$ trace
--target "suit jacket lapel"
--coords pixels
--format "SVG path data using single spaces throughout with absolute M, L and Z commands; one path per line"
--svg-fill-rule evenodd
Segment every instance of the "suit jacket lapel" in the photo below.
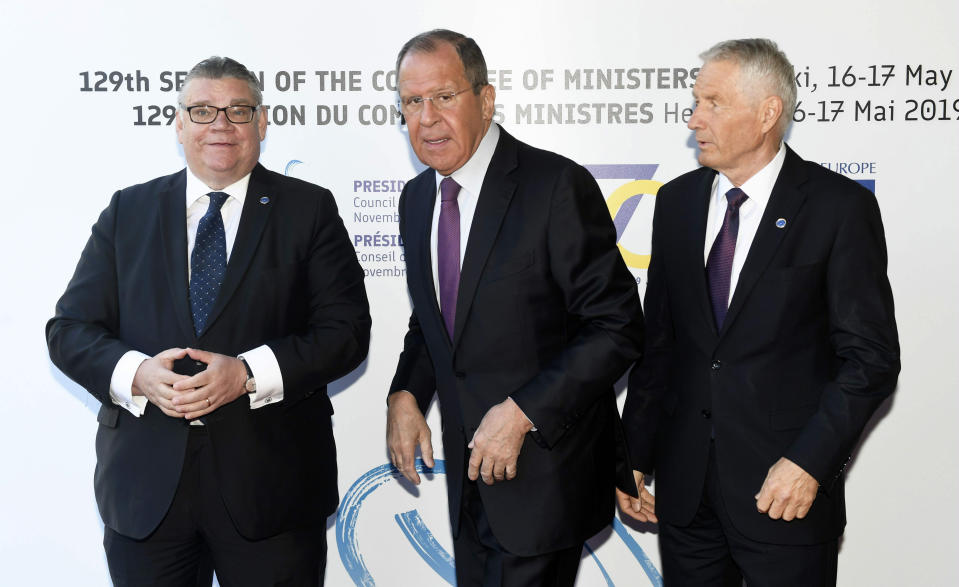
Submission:
M 461 271 L 456 310 L 453 347 L 458 344 L 475 295 L 480 278 L 516 188 L 516 182 L 508 176 L 517 166 L 517 141 L 501 128 L 501 135 L 483 182 L 479 196 L 468 238 L 466 251 Z
M 704 253 L 709 205 L 714 181 L 717 174 L 715 170 L 704 168 L 705 172 L 695 190 L 689 208 L 693 217 L 693 221 L 686 224 L 690 231 L 685 240 L 690 246 L 688 253 L 690 258 L 680 266 L 690 267 L 693 272 L 688 282 L 694 284 L 696 299 L 705 329 L 702 336 L 715 336 L 716 332 L 715 320 L 709 295 L 709 288 L 705 268 L 703 253 Z M 708 340 L 708 338 L 697 337 L 697 340 Z
M 441 317 L 440 309 L 436 294 L 436 286 L 433 279 L 431 241 L 432 221 L 436 197 L 435 171 L 429 169 L 422 186 L 417 192 L 408 194 L 408 217 L 405 221 L 412 242 L 406 243 L 409 259 L 416 259 L 416 265 L 420 267 L 419 284 L 422 291 L 427 293 L 426 297 L 429 301 L 429 306 L 417 314 L 420 321 L 430 320 L 435 322 L 445 334 L 446 330 Z
M 273 186 L 265 169 L 258 163 L 252 173 L 248 187 L 234 244 L 222 283 L 215 302 L 207 319 L 206 331 L 211 327 L 241 283 L 257 248 L 275 203 L 274 200 L 280 195 L 273 192 Z M 260 202 L 261 198 L 268 198 L 265 204 Z
M 802 160 L 787 146 L 786 158 L 761 219 L 741 272 L 720 334 L 724 333 L 735 320 L 743 307 L 753 286 L 764 272 L 779 246 L 793 224 L 794 219 L 805 199 L 805 194 L 797 188 L 805 179 L 806 175 L 802 167 Z M 776 221 L 781 218 L 786 220 L 786 225 L 782 228 L 776 227 Z
M 195 338 L 195 334 L 189 302 L 189 291 L 188 278 L 185 189 L 186 185 L 186 173 L 184 169 L 175 177 L 168 190 L 157 194 L 161 227 L 163 263 L 170 288 L 170 295 L 181 331 L 190 339 Z

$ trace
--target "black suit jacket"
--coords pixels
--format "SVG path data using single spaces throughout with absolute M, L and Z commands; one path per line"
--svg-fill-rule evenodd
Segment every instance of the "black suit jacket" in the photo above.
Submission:
M 104 524 L 124 535 L 143 539 L 160 523 L 172 500 L 183 462 L 188 430 L 186 421 L 169 417 L 150 404 L 140 419 L 113 404 L 109 396 L 110 379 L 119 358 L 131 349 L 151 356 L 170 347 L 192 347 L 233 356 L 267 343 L 274 353 L 283 376 L 284 400 L 252 411 L 246 394 L 204 417 L 214 451 L 221 494 L 239 533 L 252 540 L 300 526 L 321 523 L 337 506 L 336 462 L 326 385 L 359 365 L 368 350 L 370 320 L 362 273 L 330 191 L 256 166 L 251 176 L 236 239 L 221 289 L 201 337 L 195 335 L 189 306 L 185 196 L 186 170 L 117 192 L 94 226 L 75 273 L 46 328 L 51 359 L 61 370 L 100 400 L 95 493 Z
M 717 333 L 711 309 L 703 260 L 708 200 L 716 171 L 703 167 L 673 180 L 659 189 L 653 221 L 653 244 L 645 306 L 648 332 L 645 359 L 632 371 L 623 416 L 635 469 L 656 474 L 657 513 L 661 521 L 683 526 L 693 519 L 702 494 L 712 430 L 715 434 L 715 452 L 725 504 L 737 529 L 754 540 L 802 545 L 837 538 L 846 523 L 842 471 L 870 416 L 895 387 L 900 365 L 892 296 L 886 273 L 887 258 L 882 224 L 875 196 L 856 182 L 800 158 L 787 146 L 786 158 L 746 258 L 722 328 Z M 821 483 L 820 492 L 806 518 L 789 522 L 772 520 L 756 510 L 755 498 L 769 469 L 781 456 L 792 460 Z
M 489 408 L 511 396 L 539 430 L 527 435 L 519 456 L 517 478 L 490 486 L 477 484 L 492 528 L 501 544 L 515 554 L 529 556 L 580 544 L 612 520 L 616 453 L 625 449 L 612 385 L 637 355 L 643 323 L 635 283 L 616 248 L 614 227 L 597 184 L 584 168 L 555 154 L 529 147 L 502 130 L 476 206 L 461 272 L 453 341 L 449 341 L 437 303 L 431 268 L 430 231 L 436 190 L 434 170 L 428 169 L 407 184 L 400 200 L 401 231 L 405 245 L 409 289 L 414 309 L 391 390 L 409 390 L 425 413 L 435 392 L 439 394 L 452 528 L 457 533 L 468 443 Z

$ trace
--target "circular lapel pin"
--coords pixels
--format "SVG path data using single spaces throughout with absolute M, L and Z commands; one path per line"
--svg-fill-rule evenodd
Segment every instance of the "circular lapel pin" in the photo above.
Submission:
M 776 220 L 775 225 L 777 228 L 781 229 L 785 227 L 787 223 L 786 219 L 782 218 L 780 218 Z
M 270 202 L 270 198 L 267 196 L 263 196 L 259 198 L 259 203 L 263 205 L 267 204 Z

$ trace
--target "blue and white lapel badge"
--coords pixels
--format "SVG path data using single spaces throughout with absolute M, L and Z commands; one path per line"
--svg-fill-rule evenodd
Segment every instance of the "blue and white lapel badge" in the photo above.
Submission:
M 787 223 L 786 219 L 782 218 L 776 219 L 775 226 L 780 229 L 786 228 L 785 227 Z
M 270 197 L 268 196 L 263 196 L 259 198 L 259 202 L 261 205 L 265 205 L 269 203 L 270 201 Z

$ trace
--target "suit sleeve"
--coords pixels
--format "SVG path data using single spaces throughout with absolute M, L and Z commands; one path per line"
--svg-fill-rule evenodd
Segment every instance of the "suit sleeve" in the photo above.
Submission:
M 390 386 L 388 395 L 403 390 L 410 392 L 415 398 L 421 411 L 425 414 L 436 390 L 436 385 L 433 365 L 414 308 L 409 319 L 408 330 L 404 340 L 404 346 L 399 358 L 395 374 Z M 408 190 L 405 186 L 399 202 L 400 220 L 400 233 L 405 242 L 408 242 L 405 221 L 405 204 Z
M 551 274 L 564 298 L 571 335 L 562 351 L 535 377 L 510 395 L 537 428 L 540 439 L 548 446 L 555 445 L 584 412 L 605 394 L 609 394 L 612 385 L 638 356 L 642 339 L 643 321 L 635 281 L 629 272 L 616 245 L 615 229 L 598 185 L 583 167 L 569 164 L 556 176 L 549 206 L 548 245 Z
M 828 259 L 826 294 L 828 306 L 830 331 L 829 336 L 838 364 L 835 378 L 827 384 L 821 396 L 817 412 L 808 421 L 784 456 L 799 465 L 828 489 L 842 472 L 856 443 L 869 419 L 884 399 L 894 391 L 900 367 L 899 346 L 892 294 L 886 271 L 887 259 L 885 240 L 878 204 L 872 193 L 855 185 L 855 191 L 843 199 L 848 202 Z
M 306 283 L 309 306 L 308 320 L 304 330 L 266 343 L 276 356 L 283 377 L 284 401 L 295 400 L 323 385 L 347 374 L 360 364 L 368 352 L 371 323 L 363 273 L 331 193 L 321 188 L 314 220 L 312 239 L 307 259 L 307 278 Z
M 629 376 L 627 394 L 622 416 L 626 438 L 633 469 L 649 474 L 654 472 L 654 447 L 664 399 L 668 392 L 667 381 L 667 372 L 674 341 L 674 334 L 669 301 L 669 294 L 664 268 L 667 262 L 663 244 L 665 233 L 662 218 L 668 196 L 662 188 L 657 195 L 653 223 L 651 259 L 647 274 L 647 285 L 644 304 L 645 323 L 646 327 L 643 360 L 635 365 Z
M 95 396 L 101 403 L 110 404 L 110 383 L 115 367 L 123 355 L 133 349 L 117 338 L 118 320 L 118 293 L 115 254 L 115 235 L 120 197 L 119 191 L 114 194 L 109 205 L 100 215 L 85 246 L 75 271 L 64 293 L 57 303 L 55 315 L 46 325 L 47 344 L 51 360 L 64 373 Z

